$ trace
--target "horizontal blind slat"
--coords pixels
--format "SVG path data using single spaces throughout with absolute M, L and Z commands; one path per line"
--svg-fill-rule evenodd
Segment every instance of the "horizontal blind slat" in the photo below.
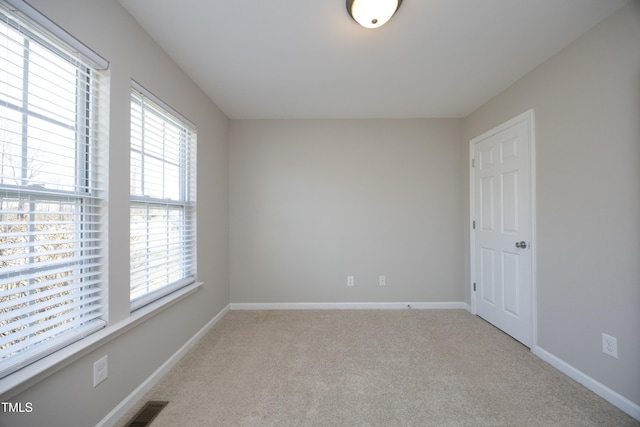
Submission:
M 23 309 L 18 310 L 14 313 L 10 313 L 13 317 L 9 319 L 7 323 L 0 328 L 0 334 L 15 330 L 20 332 L 11 334 L 11 340 L 19 339 L 23 336 L 27 336 L 38 333 L 60 323 L 65 323 L 70 320 L 77 318 L 87 312 L 96 310 L 100 306 L 91 304 L 101 300 L 100 296 L 93 297 L 89 296 L 85 298 L 69 298 L 65 299 L 61 298 L 55 302 L 55 304 L 43 302 L 31 305 Z M 20 329 L 24 326 L 28 326 L 28 328 Z
M 38 296 L 42 295 L 47 296 L 58 292 L 62 292 L 63 290 L 52 289 L 48 291 L 40 291 L 44 289 L 64 283 L 64 290 L 69 290 L 98 285 L 102 282 L 101 273 L 97 271 L 93 279 L 89 278 L 86 274 L 75 274 L 64 278 L 65 280 L 61 282 L 59 279 L 52 279 L 39 282 L 34 282 L 29 285 L 18 286 L 4 290 L 0 294 L 0 298 L 5 299 L 0 304 L 0 310 L 14 306 L 27 298 L 26 294 L 39 291 Z M 25 294 L 24 296 L 14 297 L 21 294 Z M 74 283 L 69 284 L 65 282 Z
M 96 312 L 102 307 L 98 306 L 88 306 L 74 312 L 78 318 L 64 316 L 43 323 L 37 328 L 32 328 L 24 329 L 29 333 L 23 333 L 21 329 L 15 334 L 12 335 L 12 341 L 4 338 L 0 341 L 0 349 L 1 347 L 0 357 L 6 357 L 7 354 L 19 352 L 35 345 L 46 341 L 51 338 L 66 332 L 99 317 L 100 313 Z

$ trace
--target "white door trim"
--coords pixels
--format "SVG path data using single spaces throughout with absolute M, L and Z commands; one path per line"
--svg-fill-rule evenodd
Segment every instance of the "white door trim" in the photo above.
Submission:
M 470 238 L 470 281 L 469 286 L 471 297 L 471 313 L 477 316 L 477 295 L 473 288 L 476 282 L 475 253 L 475 232 L 473 228 L 473 224 L 475 213 L 475 203 L 474 168 L 472 163 L 474 155 L 474 146 L 478 141 L 483 140 L 512 126 L 517 123 L 524 121 L 528 122 L 530 144 L 529 148 L 530 170 L 531 175 L 530 184 L 530 199 L 531 213 L 530 217 L 531 241 L 530 247 L 531 265 L 531 298 L 532 328 L 531 333 L 532 341 L 531 350 L 535 349 L 537 345 L 537 268 L 536 213 L 536 191 L 535 132 L 534 110 L 531 109 L 474 138 L 469 143 L 469 166 L 470 188 L 470 218 L 469 222 Z

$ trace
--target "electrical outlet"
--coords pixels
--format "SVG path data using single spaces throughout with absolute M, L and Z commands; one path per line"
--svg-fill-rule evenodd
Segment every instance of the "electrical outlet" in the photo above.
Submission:
M 354 276 L 347 276 L 347 286 L 351 287 L 354 286 L 355 282 Z
M 602 352 L 605 354 L 617 359 L 618 357 L 617 344 L 617 340 L 616 338 L 603 333 L 602 336 Z
M 95 362 L 93 366 L 93 386 L 95 387 L 102 382 L 107 379 L 108 375 L 108 362 L 107 355 L 106 355 Z
M 386 286 L 386 276 L 382 275 L 380 275 L 379 278 L 379 286 L 384 287 L 382 286 Z

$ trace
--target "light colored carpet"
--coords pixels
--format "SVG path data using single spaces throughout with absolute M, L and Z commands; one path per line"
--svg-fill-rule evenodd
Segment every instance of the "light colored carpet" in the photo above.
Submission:
M 168 400 L 169 404 L 152 423 L 153 427 L 172 426 L 543 426 L 632 426 L 640 423 L 533 355 L 528 349 L 482 320 L 462 310 L 230 311 L 117 425 L 123 426 L 147 400 Z

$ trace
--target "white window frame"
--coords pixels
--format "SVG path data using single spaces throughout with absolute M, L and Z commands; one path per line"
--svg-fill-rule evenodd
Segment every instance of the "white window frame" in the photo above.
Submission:
M 131 312 L 138 309 L 196 281 L 196 126 L 191 122 L 138 83 L 131 80 L 132 127 L 131 132 L 131 183 L 130 216 L 131 259 L 130 290 Z M 156 171 L 156 181 L 148 177 L 153 174 L 147 172 L 145 158 L 151 159 L 157 164 L 168 165 L 178 170 L 177 174 L 161 174 Z M 180 129 L 178 138 L 164 135 L 161 130 L 145 123 L 146 114 L 168 126 Z M 159 220 L 152 220 L 151 211 L 168 213 Z M 169 219 L 169 212 L 177 212 L 180 218 L 177 222 Z M 175 239 L 175 232 L 169 238 L 169 227 L 175 225 L 179 236 Z M 167 189 L 171 183 L 176 184 L 175 179 L 180 190 L 171 192 Z M 170 150 L 181 153 L 176 157 L 169 154 Z M 156 191 L 148 189 L 158 185 L 162 194 L 158 194 L 158 187 L 154 187 Z M 143 220 L 140 211 L 148 212 Z M 163 248 L 157 241 L 164 241 Z
M 103 214 L 104 168 L 102 153 L 106 139 L 99 128 L 99 87 L 108 63 L 22 0 L 8 0 L 2 3 L 2 22 L 22 35 L 24 47 L 21 98 L 12 98 L 15 88 L 1 87 L 0 109 L 21 114 L 21 130 L 18 138 L 23 153 L 19 156 L 12 152 L 13 158 L 21 158 L 20 179 L 15 175 L 0 179 L 0 197 L 10 206 L 18 206 L 2 212 L 17 225 L 17 232 L 6 227 L 0 230 L 0 261 L 0 322 L 3 353 L 0 357 L 0 379 L 71 344 L 106 326 L 106 287 L 102 273 L 105 248 L 100 238 L 106 226 Z M 55 105 L 57 95 L 46 86 L 47 90 L 29 88 L 29 81 L 36 79 L 28 72 L 34 60 L 28 56 L 37 47 L 76 66 L 75 120 L 71 126 L 56 119 L 55 107 L 48 110 L 34 107 L 30 98 L 25 93 L 42 96 Z M 29 180 L 28 148 L 34 149 L 34 132 L 40 132 L 41 141 L 49 143 L 61 140 L 49 130 L 43 131 L 47 125 L 75 133 L 75 149 L 67 148 L 67 152 L 76 151 L 71 184 L 60 185 L 54 172 L 47 172 L 48 178 L 40 181 Z M 56 239 L 51 228 L 55 221 L 71 221 L 72 227 Z M 44 215 L 36 209 L 37 203 L 59 205 L 59 214 Z M 30 118 L 46 125 L 38 130 L 30 124 Z M 8 117 L 1 127 L 5 133 L 11 132 Z M 2 167 L 9 155 L 2 149 Z M 50 158 L 44 158 L 42 163 L 57 164 Z M 41 253 L 48 255 L 48 261 L 42 261 Z M 63 260 L 56 255 L 62 253 L 69 257 Z M 73 209 L 65 211 L 62 204 Z M 27 232 L 21 231 L 26 224 Z M 8 137 L 3 142 L 10 144 Z

